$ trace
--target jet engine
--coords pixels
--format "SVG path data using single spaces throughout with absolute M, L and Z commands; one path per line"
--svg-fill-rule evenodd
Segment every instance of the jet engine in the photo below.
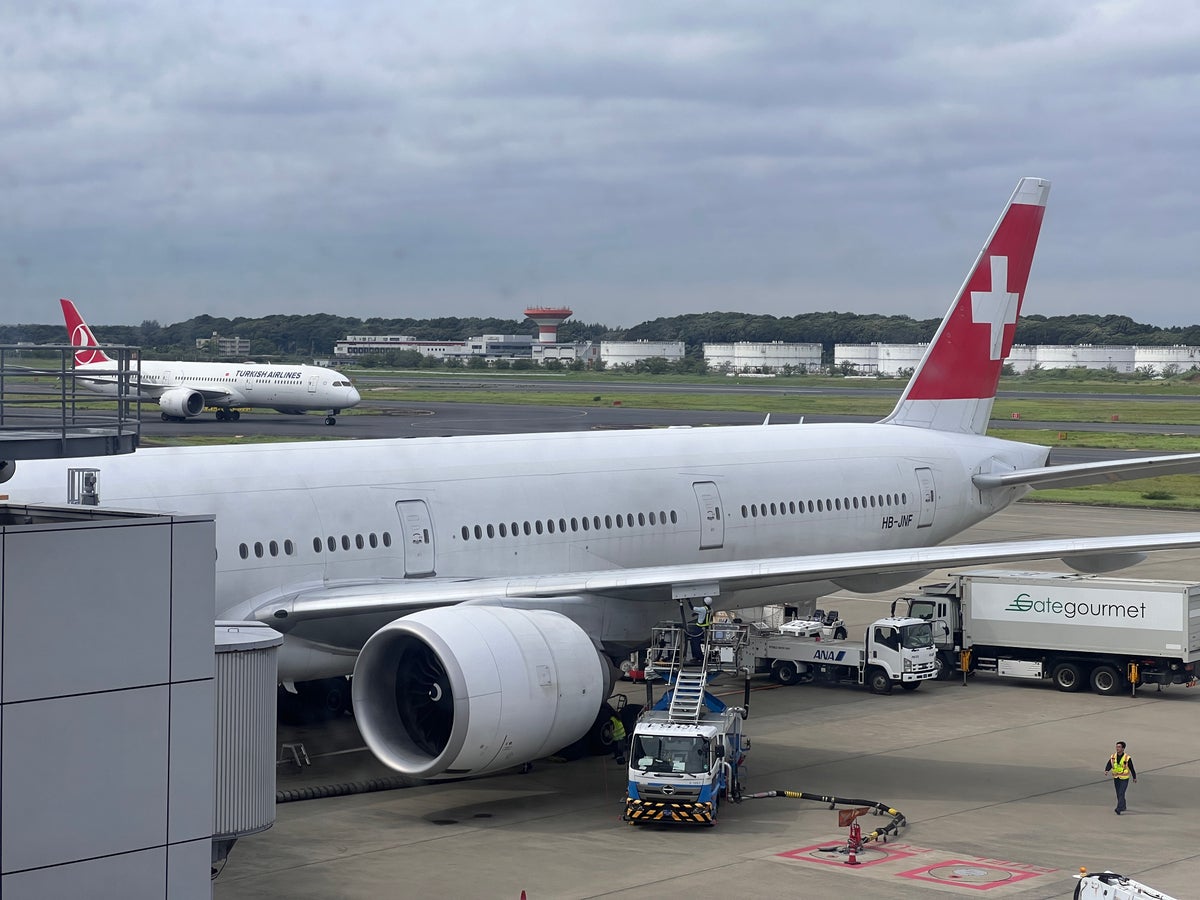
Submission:
M 176 388 L 165 392 L 160 396 L 158 401 L 161 408 L 166 414 L 179 418 L 188 418 L 196 416 L 203 412 L 205 405 L 204 397 L 199 392 L 182 388 Z
M 391 622 L 368 639 L 357 658 L 352 685 L 354 716 L 367 745 L 382 762 L 401 773 L 420 778 L 474 776 L 513 766 L 553 753 L 588 733 L 611 686 L 608 675 L 611 666 L 582 629 L 567 617 L 553 611 L 479 606 L 460 606 L 418 612 Z

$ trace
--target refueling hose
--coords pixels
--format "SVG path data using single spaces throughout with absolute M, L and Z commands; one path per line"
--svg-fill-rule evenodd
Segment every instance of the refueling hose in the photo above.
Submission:
M 879 802 L 859 799 L 843 798 L 789 790 L 776 790 L 771 791 L 743 794 L 742 799 L 761 799 L 779 797 L 814 801 L 829 804 L 830 810 L 837 806 L 868 807 L 874 810 L 876 815 L 892 815 L 891 823 L 862 836 L 863 842 L 878 841 L 886 843 L 888 834 L 898 835 L 899 829 L 907 824 L 906 817 L 897 810 Z

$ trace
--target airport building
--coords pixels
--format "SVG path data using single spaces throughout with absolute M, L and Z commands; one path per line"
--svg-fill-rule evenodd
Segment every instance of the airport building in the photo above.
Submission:
M 822 360 L 822 346 L 818 343 L 789 343 L 777 342 L 764 342 L 707 343 L 703 344 L 703 354 L 708 367 L 713 370 L 758 373 L 776 372 L 785 369 L 801 373 L 819 371 Z
M 894 344 L 873 343 L 869 344 L 836 344 L 834 348 L 834 370 L 845 368 L 852 369 L 854 373 L 862 375 L 877 375 L 893 377 L 915 369 L 926 349 L 927 344 Z
M 245 339 L 238 337 L 224 337 L 214 331 L 211 338 L 197 339 L 195 343 L 197 349 L 203 349 L 215 346 L 216 354 L 223 356 L 249 356 L 251 352 L 249 339 Z
M 666 341 L 603 341 L 600 346 L 600 358 L 607 367 L 616 367 L 634 364 L 639 361 L 655 358 L 661 358 L 671 362 L 682 360 L 685 355 L 685 343 L 681 341 L 674 342 Z

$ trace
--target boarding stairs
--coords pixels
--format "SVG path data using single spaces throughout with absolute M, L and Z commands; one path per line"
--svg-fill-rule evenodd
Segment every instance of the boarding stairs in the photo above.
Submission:
M 717 674 L 737 672 L 741 650 L 748 640 L 749 626 L 741 623 L 717 621 L 705 629 L 700 660 L 689 660 L 690 643 L 686 628 L 679 622 L 664 622 L 654 627 L 645 672 L 648 680 L 660 678 L 673 686 L 668 710 L 670 722 L 684 724 L 697 722 L 704 708 L 706 686 Z

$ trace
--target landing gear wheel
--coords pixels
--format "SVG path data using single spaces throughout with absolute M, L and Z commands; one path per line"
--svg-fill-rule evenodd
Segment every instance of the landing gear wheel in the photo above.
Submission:
M 216 421 L 223 422 L 228 421 L 230 417 L 228 410 L 222 408 L 218 408 L 215 414 Z
M 799 680 L 799 673 L 795 663 L 788 661 L 782 661 L 776 665 L 774 673 L 776 680 L 783 685 L 789 685 L 796 684 Z
M 325 419 L 325 424 L 328 426 L 332 426 L 336 424 L 336 418 L 332 416 L 327 416 Z
M 1056 687 L 1062 692 L 1077 692 L 1081 690 L 1084 683 L 1080 667 L 1076 663 L 1064 662 L 1055 667 L 1052 674 L 1052 679 Z
M 1090 680 L 1092 689 L 1098 694 L 1105 695 L 1114 695 L 1122 691 L 1125 685 L 1124 679 L 1114 666 L 1102 665 L 1093 670 Z
M 161 415 L 161 420 L 164 422 L 168 422 L 172 421 L 173 417 L 164 412 Z
M 232 410 L 228 413 L 231 420 L 237 422 L 240 418 L 240 411 L 236 410 Z
M 886 671 L 880 668 L 874 668 L 868 672 L 867 680 L 870 689 L 873 693 L 885 695 L 892 693 L 892 682 Z

